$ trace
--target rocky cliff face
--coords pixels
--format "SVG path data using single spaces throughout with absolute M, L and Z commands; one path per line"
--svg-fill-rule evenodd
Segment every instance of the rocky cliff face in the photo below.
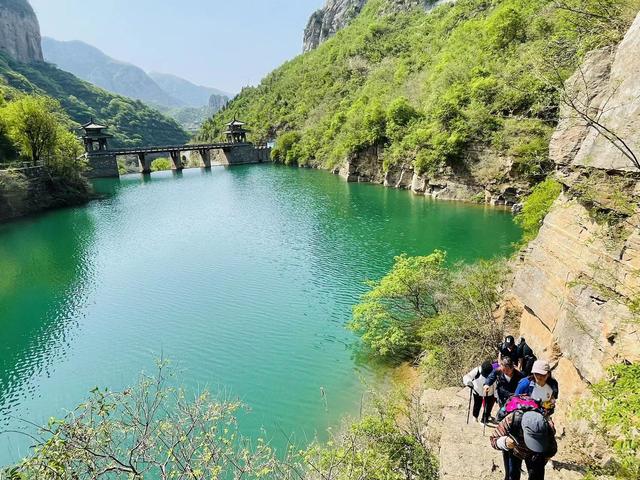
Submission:
M 411 190 L 416 195 L 430 196 L 436 199 L 484 203 L 496 206 L 513 206 L 519 203 L 521 197 L 528 192 L 529 186 L 517 177 L 512 170 L 514 163 L 513 159 L 485 148 L 471 149 L 466 159 L 459 165 L 445 167 L 433 174 L 417 174 L 411 164 L 390 166 L 388 170 L 384 172 L 382 148 L 373 148 L 353 156 L 339 169 L 335 171 L 350 182 L 368 182 L 382 184 L 387 187 Z
M 305 52 L 315 49 L 318 45 L 332 36 L 338 31 L 343 28 L 360 13 L 367 0 L 327 0 L 325 6 L 312 14 L 304 31 L 303 50 Z
M 563 387 L 565 399 L 580 393 L 587 385 L 603 378 L 608 364 L 640 361 L 640 338 L 638 318 L 638 302 L 640 298 L 640 167 L 631 160 L 640 153 L 640 75 L 640 14 L 617 49 L 603 49 L 590 54 L 582 67 L 567 84 L 568 95 L 578 110 L 566 105 L 561 113 L 562 118 L 550 146 L 551 155 L 558 168 L 558 178 L 564 185 L 564 191 L 545 220 L 537 239 L 530 244 L 516 269 L 512 300 L 520 311 L 521 332 L 536 351 L 557 364 L 556 376 Z M 586 121 L 580 111 L 588 113 L 597 123 Z
M 0 50 L 6 53 L 16 60 L 24 63 L 35 62 L 43 62 L 43 57 L 41 46 L 41 37 L 39 24 L 36 16 L 32 8 L 26 0 L 0 0 Z
M 312 14 L 306 27 L 304 32 L 303 45 L 303 52 L 307 52 L 312 50 L 346 26 L 361 12 L 368 0 L 326 0 L 325 6 Z M 454 1 L 456 0 L 389 0 L 386 13 L 393 14 L 392 13 L 420 6 L 426 9 L 430 9 L 440 4 Z

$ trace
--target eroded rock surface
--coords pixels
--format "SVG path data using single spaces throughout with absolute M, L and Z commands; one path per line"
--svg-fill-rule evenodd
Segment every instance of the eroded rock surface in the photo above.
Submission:
M 10 2 L 0 2 L 0 51 L 4 52 L 16 60 L 26 63 L 43 61 L 43 56 L 41 46 L 41 37 L 39 23 L 37 18 L 30 4 L 25 0 L 13 0 Z
M 349 24 L 362 10 L 367 2 L 367 0 L 326 0 L 324 7 L 313 13 L 309 20 L 304 32 L 303 45 L 303 52 L 307 52 L 316 48 L 322 43 L 334 35 L 340 30 Z M 388 5 L 388 11 L 384 12 L 390 14 L 401 11 L 420 6 L 428 10 L 432 9 L 441 4 L 452 2 L 456 0 L 389 0 Z
M 558 168 L 558 177 L 565 189 L 546 218 L 537 239 L 530 244 L 515 272 L 513 291 L 515 302 L 521 310 L 521 332 L 540 357 L 545 357 L 557 364 L 555 375 L 564 389 L 564 400 L 580 394 L 588 385 L 603 378 L 608 365 L 625 361 L 640 361 L 640 336 L 637 314 L 630 309 L 640 297 L 640 170 L 602 128 L 613 132 L 637 153 L 640 147 L 640 14 L 617 49 L 604 49 L 593 52 L 567 84 L 570 99 L 580 108 L 565 105 L 561 112 L 562 118 L 551 142 L 550 153 Z M 594 127 L 579 114 L 580 109 L 597 118 L 602 127 Z
M 309 20 L 304 32 L 303 47 L 304 52 L 312 50 L 343 28 L 358 15 L 364 6 L 367 0 L 327 0 L 324 7 L 313 13 Z

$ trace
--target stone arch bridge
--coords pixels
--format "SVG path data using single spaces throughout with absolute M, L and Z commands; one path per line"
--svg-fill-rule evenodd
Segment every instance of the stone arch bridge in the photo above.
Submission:
M 137 157 L 138 162 L 141 173 L 150 173 L 152 157 L 156 158 L 158 154 L 168 154 L 172 162 L 172 168 L 179 171 L 183 169 L 188 157 L 198 156 L 197 162 L 201 167 L 208 168 L 213 164 L 224 165 L 236 165 L 260 163 L 270 161 L 270 148 L 266 146 L 258 146 L 246 141 L 246 135 L 249 131 L 244 128 L 244 123 L 236 119 L 227 124 L 228 129 L 225 133 L 228 141 L 213 143 L 191 144 L 118 149 L 109 149 L 108 140 L 113 137 L 106 132 L 107 127 L 96 123 L 92 120 L 86 124 L 82 125 L 84 132 L 82 136 L 85 148 L 85 157 L 89 165 L 88 177 L 95 178 L 115 177 L 119 176 L 117 160 L 119 156 Z
M 270 149 L 265 146 L 257 146 L 251 143 L 220 142 L 219 143 L 175 145 L 169 146 L 158 146 L 141 148 L 119 149 L 91 151 L 86 153 L 89 169 L 88 176 L 94 178 L 119 177 L 117 160 L 118 156 L 137 156 L 140 172 L 146 174 L 151 172 L 151 163 L 156 154 L 167 154 L 172 162 L 172 169 L 179 171 L 183 169 L 188 157 L 197 156 L 199 167 L 208 168 L 213 164 L 218 165 L 236 165 L 268 162 L 270 158 Z

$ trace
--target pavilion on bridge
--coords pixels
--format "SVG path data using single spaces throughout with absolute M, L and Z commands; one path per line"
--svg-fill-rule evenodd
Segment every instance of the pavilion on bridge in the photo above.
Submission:
M 227 124 L 227 130 L 223 133 L 227 136 L 227 141 L 231 143 L 247 143 L 247 134 L 251 131 L 243 127 L 247 124 L 234 118 L 233 121 Z
M 101 125 L 94 122 L 93 117 L 91 121 L 81 126 L 84 131 L 82 137 L 86 153 L 106 151 L 108 150 L 108 140 L 114 137 L 106 132 L 107 126 Z

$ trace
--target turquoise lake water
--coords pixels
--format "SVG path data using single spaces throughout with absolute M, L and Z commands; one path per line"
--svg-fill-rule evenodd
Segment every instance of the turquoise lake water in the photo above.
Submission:
M 80 403 L 94 386 L 120 388 L 133 384 L 141 370 L 151 371 L 160 354 L 170 359 L 179 373 L 179 381 L 190 390 L 204 388 L 238 397 L 251 407 L 251 413 L 241 418 L 242 431 L 255 436 L 263 426 L 276 446 L 283 445 L 286 433 L 303 442 L 339 423 L 343 415 L 357 412 L 367 382 L 375 382 L 375 374 L 355 359 L 355 339 L 344 327 L 367 279 L 379 278 L 389 269 L 396 254 L 423 255 L 437 248 L 447 250 L 452 261 L 485 258 L 508 254 L 521 234 L 507 211 L 448 202 L 436 202 L 401 191 L 364 184 L 349 184 L 327 172 L 266 165 L 186 171 L 180 175 L 169 172 L 97 182 L 96 187 L 109 195 L 84 207 L 55 211 L 0 227 L 0 431 L 26 429 L 21 419 L 42 423 Z M 1 433 L 0 438 L 0 466 L 15 461 L 28 452 L 28 439 L 16 433 Z

